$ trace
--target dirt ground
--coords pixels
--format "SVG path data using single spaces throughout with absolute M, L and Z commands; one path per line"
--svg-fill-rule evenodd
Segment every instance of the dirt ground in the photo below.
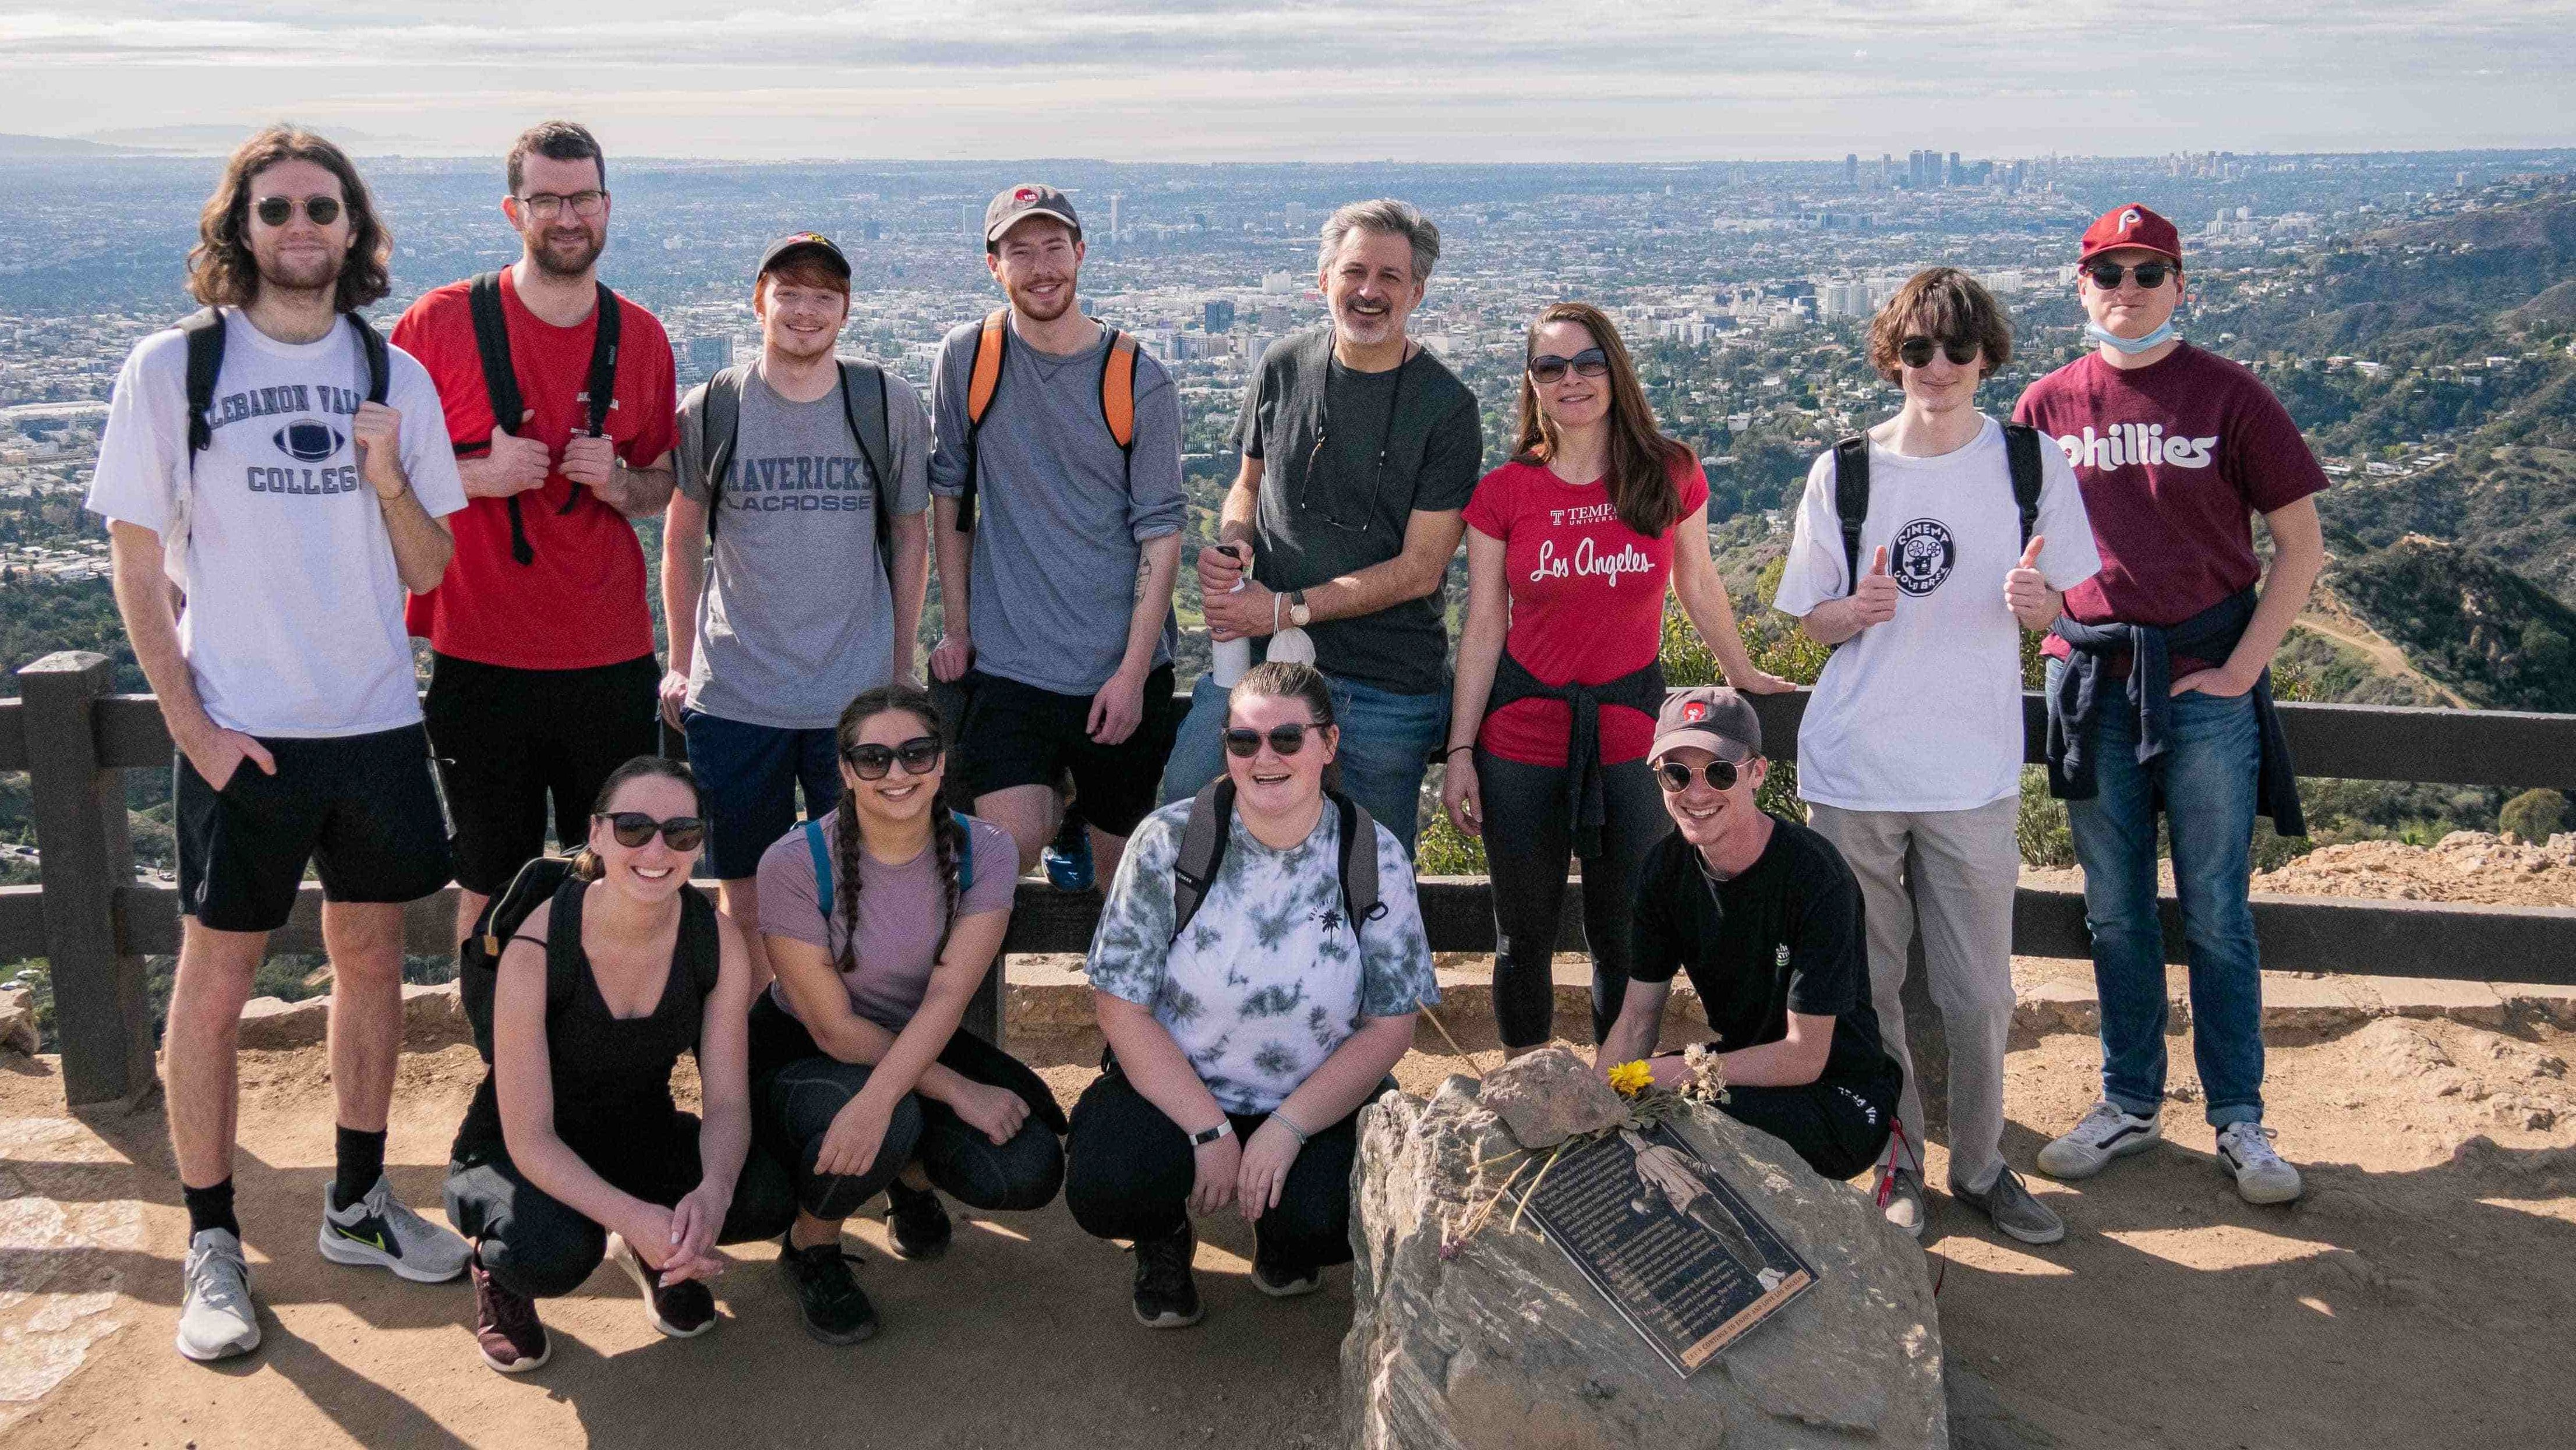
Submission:
M 2576 834 L 2560 833 L 2545 846 L 2505 841 L 2492 833 L 2459 831 L 2429 849 L 2394 841 L 2367 841 L 2322 847 L 2252 880 L 2252 891 L 2267 893 L 2525 906 L 2576 907 Z
M 892 1261 L 874 1217 L 852 1225 L 886 1329 L 867 1346 L 828 1350 L 799 1334 L 766 1245 L 740 1248 L 717 1293 L 728 1322 L 698 1341 L 658 1340 L 623 1278 L 607 1270 L 544 1311 L 557 1345 L 551 1365 L 524 1379 L 492 1375 L 473 1351 L 470 1292 L 323 1264 L 310 1246 L 332 1146 L 324 1057 L 315 1050 L 247 1058 L 239 1181 L 266 1341 L 259 1353 L 215 1367 L 188 1365 L 169 1347 L 184 1230 L 158 1110 L 67 1119 L 48 1063 L 0 1058 L 0 1396 L 0 1450 L 113 1446 L 806 1444 L 1011 1447 L 1339 1444 L 1336 1352 L 1351 1311 L 1345 1270 L 1316 1297 L 1274 1304 L 1250 1290 L 1240 1222 L 1207 1223 L 1199 1264 L 1209 1317 L 1193 1332 L 1149 1334 L 1127 1316 L 1125 1256 L 1079 1233 L 1058 1205 L 1030 1214 L 965 1217 L 951 1255 L 929 1266 Z M 1952 1374 L 1955 1442 L 1964 1446 L 2350 1447 L 2565 1444 L 2576 1403 L 2576 1099 L 2565 1074 L 2575 1035 L 2534 1020 L 2491 1032 L 2452 1022 L 2383 1019 L 2337 1037 L 2274 1033 L 2269 1115 L 2309 1185 L 2296 1208 L 2248 1208 L 2213 1166 L 2185 1041 L 2177 1037 L 2169 1144 L 2079 1188 L 2032 1182 L 2070 1222 L 2070 1240 L 2046 1251 L 2012 1246 L 1938 1198 L 1927 1242 Z M 464 1047 L 406 1058 L 390 1149 L 398 1191 L 434 1214 L 446 1144 L 479 1069 Z M 2096 1048 L 2086 1036 L 2016 1037 L 2009 1063 L 2009 1155 L 2020 1164 L 2093 1098 Z M 1069 1101 L 1097 1061 L 1093 1041 L 1017 1044 Z M 1421 1092 L 1460 1064 L 1424 1050 L 1399 1075 Z M 70 1363 L 80 1366 L 32 1405 L 20 1397 Z

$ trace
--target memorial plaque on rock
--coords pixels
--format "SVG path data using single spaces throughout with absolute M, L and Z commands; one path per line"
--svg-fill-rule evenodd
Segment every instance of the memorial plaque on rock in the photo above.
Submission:
M 1642 1130 L 1624 1129 L 1559 1155 L 1528 1199 L 1527 1212 L 1582 1273 L 1678 1374 L 1688 1375 L 1814 1283 L 1813 1270 L 1743 1196 L 1678 1136 L 1660 1126 Z

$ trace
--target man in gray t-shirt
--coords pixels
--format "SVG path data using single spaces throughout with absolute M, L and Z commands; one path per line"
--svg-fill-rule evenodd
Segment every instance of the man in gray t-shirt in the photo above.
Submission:
M 962 686 L 968 700 L 957 728 L 955 774 L 974 795 L 975 813 L 1010 830 L 1026 872 L 1058 824 L 1057 780 L 1071 773 L 1101 880 L 1113 874 L 1128 831 L 1152 806 L 1171 731 L 1172 590 L 1186 510 L 1180 472 L 1178 397 L 1166 370 L 1127 339 L 1082 314 L 1074 304 L 1084 245 L 1071 203 L 1052 187 L 1022 184 L 997 194 L 986 212 L 987 263 L 1010 300 L 1007 309 L 950 333 L 933 368 L 935 448 L 930 467 L 944 634 L 931 659 L 934 679 Z
M 691 392 L 680 407 L 676 491 L 666 517 L 662 587 L 672 650 L 661 694 L 666 721 L 685 730 L 691 764 L 709 804 L 709 857 L 729 913 L 747 928 L 757 922 L 753 880 L 763 850 L 794 824 L 800 783 L 806 813 L 820 815 L 837 803 L 840 785 L 834 726 L 856 694 L 913 674 L 914 641 L 926 583 L 929 429 L 917 392 L 899 376 L 837 358 L 834 348 L 848 308 L 848 265 L 836 245 L 808 232 L 772 244 L 755 281 L 754 306 L 764 334 L 761 358 Z M 709 396 L 728 388 L 739 401 L 731 437 L 709 436 Z M 879 479 L 858 430 L 875 426 L 880 396 L 889 484 Z M 880 507 L 890 550 L 880 549 Z M 730 448 L 718 477 L 710 468 Z

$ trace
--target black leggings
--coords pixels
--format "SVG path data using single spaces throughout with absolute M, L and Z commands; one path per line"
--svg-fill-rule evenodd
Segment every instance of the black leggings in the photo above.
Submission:
M 1830 1179 L 1849 1179 L 1874 1164 L 1886 1148 L 1896 1116 L 1896 1084 L 1818 1082 L 1792 1087 L 1730 1086 L 1719 1109 L 1742 1123 L 1781 1139 L 1819 1174 Z
M 1075 1222 L 1088 1233 L 1104 1239 L 1150 1240 L 1168 1237 L 1187 1223 L 1187 1203 L 1196 1181 L 1196 1156 L 1184 1133 L 1113 1065 L 1085 1091 L 1072 1113 L 1065 1195 Z M 1311 1136 L 1287 1173 L 1279 1203 L 1254 1222 L 1257 1242 L 1290 1265 L 1325 1266 L 1349 1262 L 1350 1178 L 1356 1147 L 1356 1111 Z M 1247 1141 L 1269 1115 L 1228 1114 L 1239 1142 Z
M 780 1160 L 794 1165 L 795 1205 L 819 1219 L 839 1222 L 883 1192 L 906 1167 L 917 1161 L 935 1186 L 969 1207 L 1000 1212 L 1040 1208 L 1055 1197 L 1065 1174 L 1061 1116 L 1042 1080 L 1023 1065 L 960 1028 L 940 1063 L 977 1082 L 1013 1089 L 1029 1102 L 1031 1114 L 1011 1140 L 998 1146 L 945 1105 L 915 1092 L 898 1099 L 869 1170 L 857 1175 L 820 1174 L 813 1167 L 836 1115 L 859 1094 L 873 1072 L 871 1066 L 841 1062 L 820 1052 L 802 1025 L 763 993 L 752 1012 L 752 1072 L 754 1112 L 759 1138 Z
M 479 1262 L 503 1288 L 534 1299 L 570 1294 L 596 1269 L 605 1254 L 606 1228 L 532 1184 L 505 1154 L 474 1164 L 452 1163 L 443 1191 L 447 1218 L 463 1236 L 478 1241 Z M 698 1151 L 699 1119 L 680 1112 L 664 1153 L 615 1161 L 584 1154 L 584 1161 L 621 1190 L 668 1208 L 702 1179 Z M 778 1237 L 787 1230 L 795 1211 L 792 1185 L 785 1165 L 755 1145 L 748 1150 L 717 1243 L 731 1244 Z
M 1494 1014 L 1502 1043 L 1514 1048 L 1541 1045 L 1553 1036 L 1554 998 L 1552 960 L 1558 938 L 1572 846 L 1569 770 L 1504 760 L 1479 747 L 1475 757 L 1484 815 L 1483 835 L 1491 882 L 1497 940 L 1493 987 Z M 1603 772 L 1605 814 L 1601 856 L 1584 861 L 1582 896 L 1585 935 L 1593 964 L 1593 1040 L 1598 1043 L 1616 1020 L 1627 985 L 1634 886 L 1639 866 L 1649 849 L 1672 828 L 1648 764 L 1641 760 L 1608 765 Z

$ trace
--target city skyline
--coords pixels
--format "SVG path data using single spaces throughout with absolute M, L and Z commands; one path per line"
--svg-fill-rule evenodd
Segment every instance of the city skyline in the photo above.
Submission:
M 282 115 L 371 134 L 414 152 L 489 152 L 531 119 L 564 112 L 592 122 L 616 155 L 942 159 L 1086 155 L 1152 160 L 1699 161 L 1904 156 L 1930 131 L 1972 156 L 2340 151 L 2565 145 L 2576 139 L 2576 50 L 2563 45 L 2576 3 L 2276 4 L 2257 22 L 2210 0 L 2139 12 L 2097 7 L 2019 8 L 1989 1 L 1594 8 L 1580 16 L 1529 0 L 1224 5 L 1202 0 L 1085 0 L 1042 11 L 974 0 L 794 13 L 760 4 L 714 9 L 650 0 L 601 15 L 556 11 L 537 23 L 491 0 L 427 4 L 400 18 L 198 0 L 0 5 L 0 132 L 72 137 L 176 126 L 249 126 Z

